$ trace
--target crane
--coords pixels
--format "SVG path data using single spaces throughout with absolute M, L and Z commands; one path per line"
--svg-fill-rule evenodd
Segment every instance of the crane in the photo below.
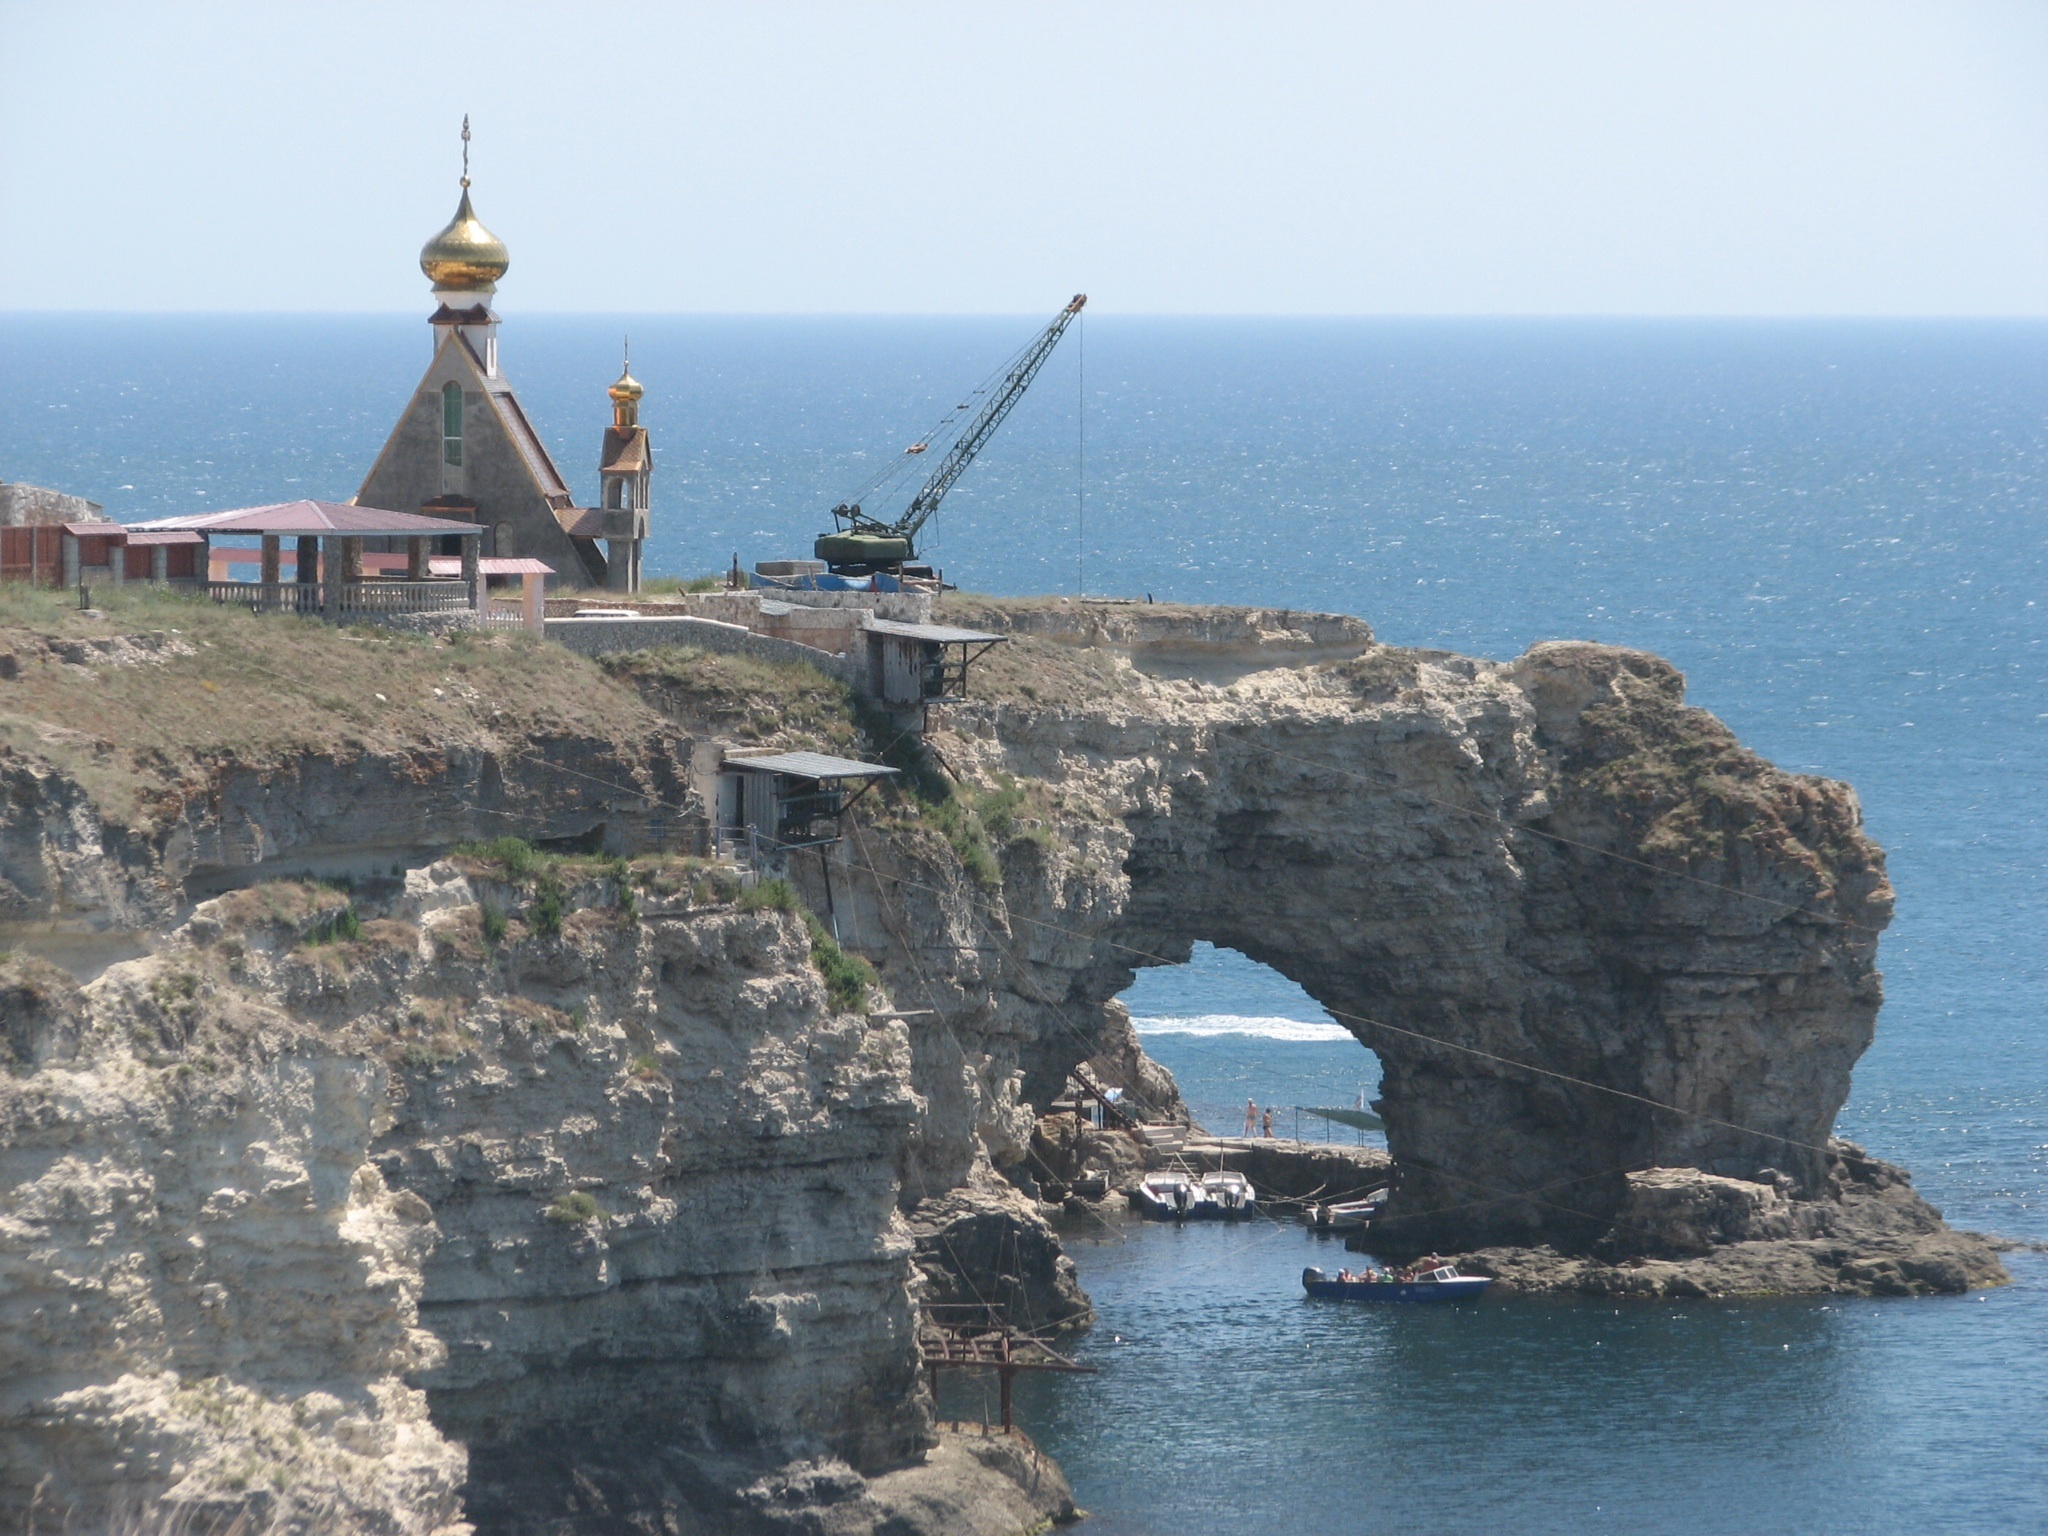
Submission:
M 916 559 L 916 537 L 983 447 L 1024 394 L 1069 325 L 1086 304 L 1086 294 L 1077 294 L 1009 364 L 998 382 L 987 384 L 894 460 L 854 495 L 831 509 L 838 531 L 818 536 L 813 554 L 837 575 L 864 576 L 880 570 L 899 575 L 905 563 Z M 860 502 L 889 481 L 899 478 L 908 462 L 925 453 L 985 394 L 986 400 L 946 448 L 942 458 L 897 520 L 886 523 L 864 511 Z

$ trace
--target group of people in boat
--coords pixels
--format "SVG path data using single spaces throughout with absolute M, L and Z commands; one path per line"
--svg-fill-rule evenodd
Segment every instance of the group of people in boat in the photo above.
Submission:
M 1433 1253 L 1414 1264 L 1397 1269 L 1368 1266 L 1359 1272 L 1344 1268 L 1338 1272 L 1337 1281 L 1347 1284 L 1413 1283 L 1442 1265 L 1443 1260 Z

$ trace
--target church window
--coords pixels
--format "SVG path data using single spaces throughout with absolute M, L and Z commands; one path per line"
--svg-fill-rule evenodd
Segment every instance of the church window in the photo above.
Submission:
M 460 466 L 462 461 L 463 411 L 463 392 L 458 384 L 451 382 L 444 386 L 442 393 L 443 417 L 444 462 L 451 466 Z

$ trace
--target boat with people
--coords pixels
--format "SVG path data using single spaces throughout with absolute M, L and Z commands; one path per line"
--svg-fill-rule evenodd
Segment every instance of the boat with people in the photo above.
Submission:
M 1203 1197 L 1200 1186 L 1186 1174 L 1175 1171 L 1159 1171 L 1146 1174 L 1129 1196 L 1130 1203 L 1143 1215 L 1151 1219 L 1181 1221 L 1199 1218 Z
M 1482 1295 L 1492 1283 L 1492 1276 L 1462 1276 L 1454 1265 L 1438 1263 L 1433 1256 L 1423 1264 L 1401 1269 L 1387 1269 L 1371 1266 L 1359 1271 L 1344 1269 L 1333 1276 L 1316 1267 L 1305 1268 L 1302 1279 L 1305 1292 L 1312 1298 L 1417 1303 L 1453 1301 Z
M 1256 1195 L 1250 1182 L 1242 1173 L 1228 1170 L 1205 1173 L 1200 1180 L 1202 1207 L 1198 1214 L 1209 1219 L 1237 1220 L 1257 1213 Z

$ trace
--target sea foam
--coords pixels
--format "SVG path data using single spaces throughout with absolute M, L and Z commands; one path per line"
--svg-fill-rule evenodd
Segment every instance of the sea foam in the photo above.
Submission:
M 1175 1034 L 1208 1037 L 1227 1035 L 1242 1035 L 1289 1042 L 1320 1042 L 1347 1041 L 1355 1038 L 1342 1026 L 1328 1021 L 1314 1022 L 1275 1016 L 1249 1016 L 1230 1014 L 1204 1014 L 1191 1016 L 1132 1017 L 1133 1026 L 1140 1036 Z

